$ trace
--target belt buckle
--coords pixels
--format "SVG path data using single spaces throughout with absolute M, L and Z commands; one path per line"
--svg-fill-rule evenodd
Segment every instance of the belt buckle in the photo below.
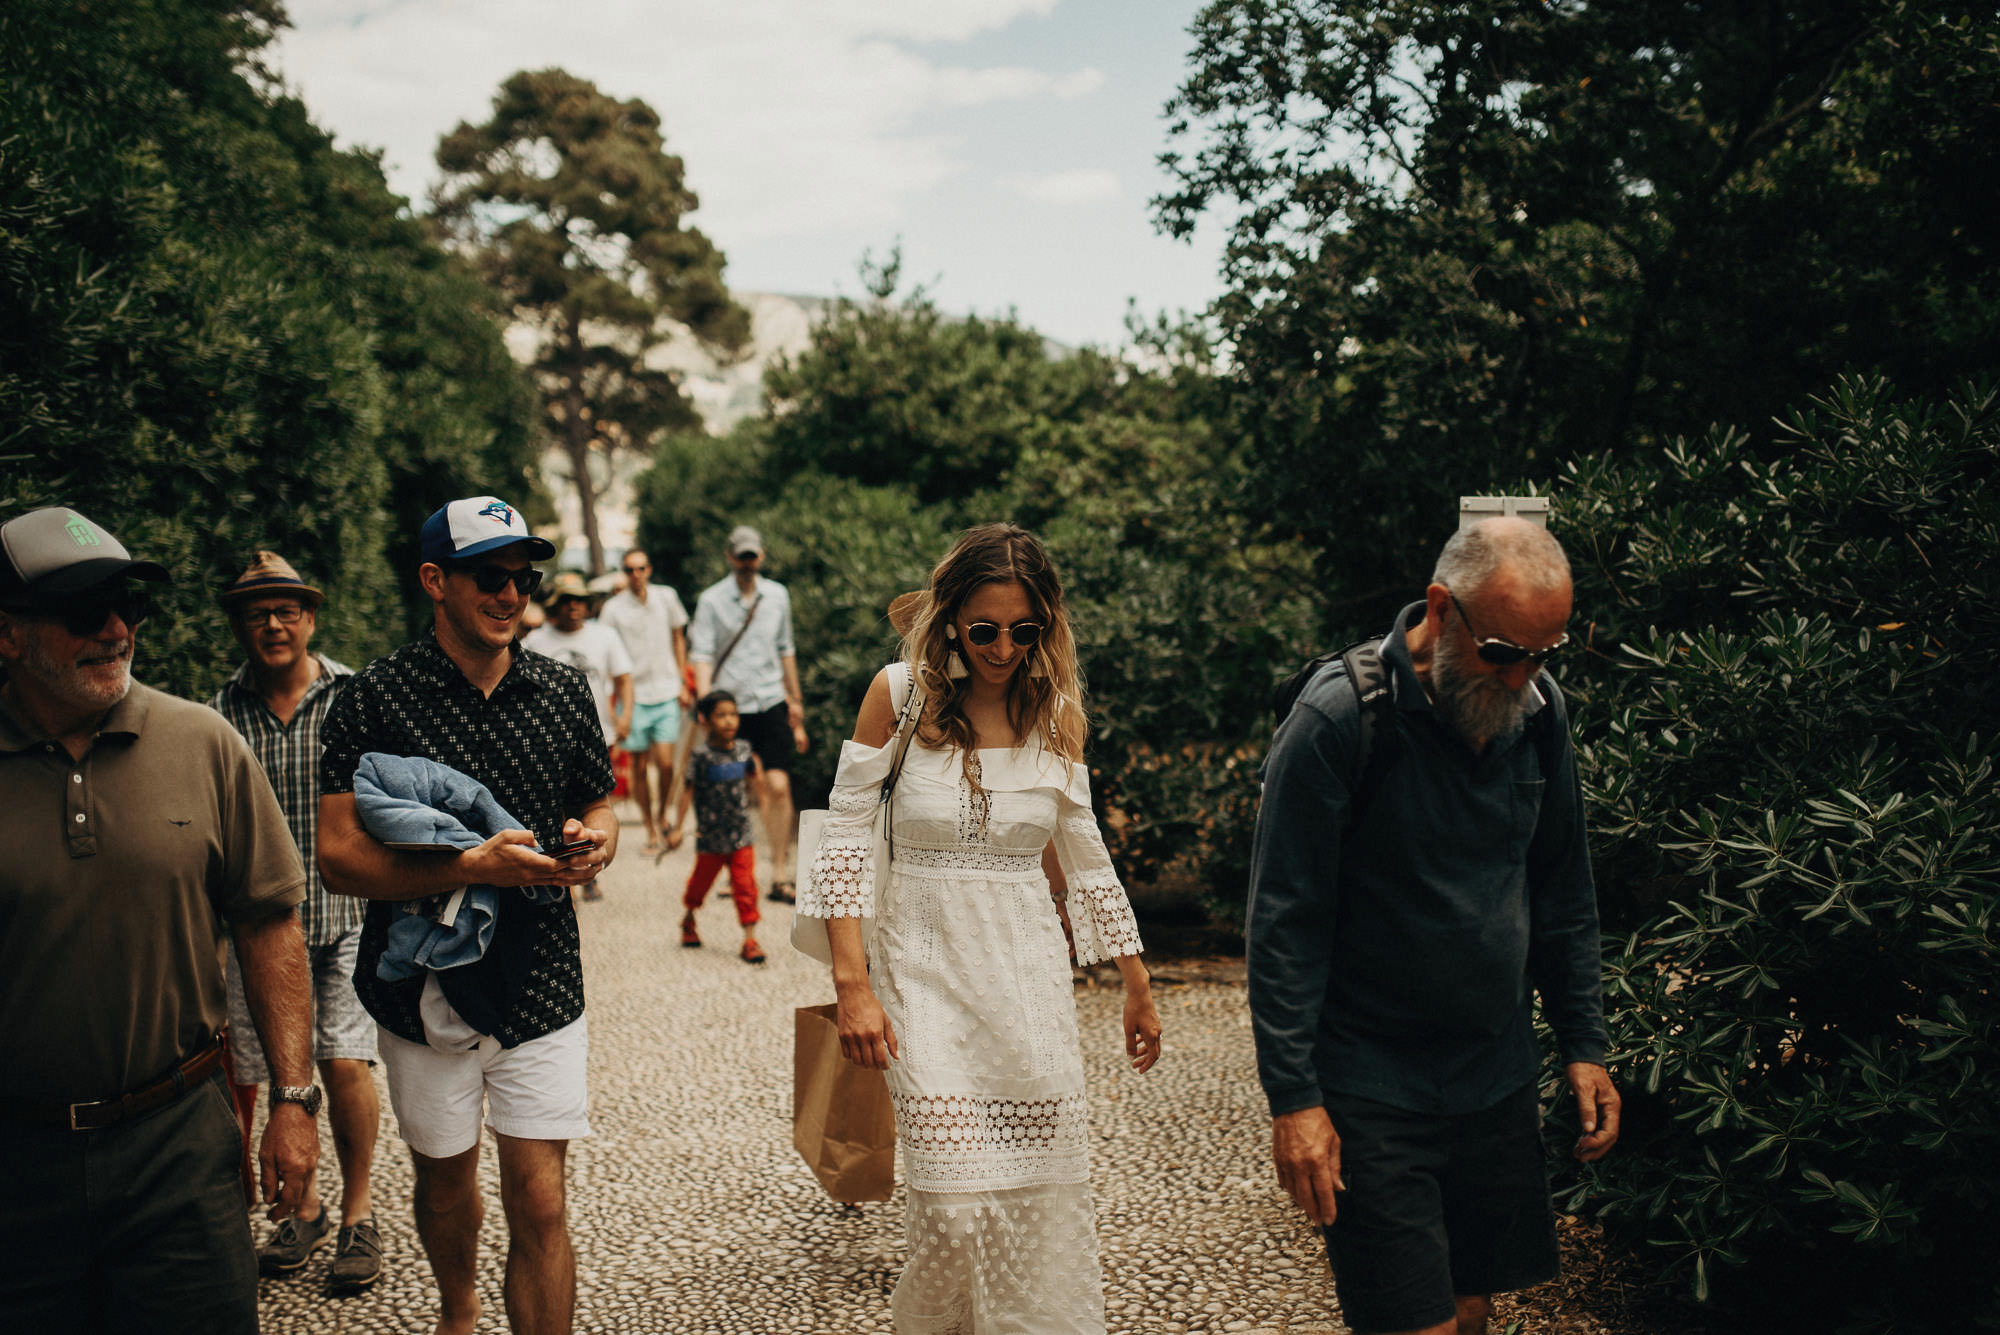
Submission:
M 81 1103 L 73 1103 L 68 1106 L 68 1115 L 69 1129 L 74 1132 L 83 1131 L 90 1128 L 79 1125 L 77 1119 L 79 1110 L 86 1108 L 92 1105 Z

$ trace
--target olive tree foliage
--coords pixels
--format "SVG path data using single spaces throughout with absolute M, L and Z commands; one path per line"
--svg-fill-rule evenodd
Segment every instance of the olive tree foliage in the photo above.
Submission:
M 1989 1325 L 2000 1291 L 1991 1265 L 2000 1237 L 2000 806 L 1994 800 L 2000 709 L 1991 666 L 2000 658 L 2000 394 L 1983 387 L 1940 399 L 1898 397 L 1883 380 L 1851 377 L 1776 428 L 1785 449 L 1766 458 L 1733 429 L 1670 445 L 1651 458 L 1588 457 L 1569 466 L 1554 499 L 1577 579 L 1578 635 L 1592 650 L 1569 674 L 1607 934 L 1608 1021 L 1628 1118 L 1619 1149 L 1576 1183 L 1572 1198 L 1643 1235 L 1698 1294 L 1781 1317 L 1784 1328 L 1916 1330 Z
M 1786 448 L 1764 424 L 1850 369 L 1885 372 L 1911 391 L 1939 392 L 1987 365 L 2000 317 L 2000 281 L 1990 260 L 2000 234 L 2000 55 L 1991 5 L 1915 0 L 1843 0 L 1751 5 L 1701 0 L 1217 0 L 1195 19 L 1190 74 L 1170 106 L 1172 186 L 1155 203 L 1161 225 L 1182 236 L 1211 215 L 1228 227 L 1219 322 L 1232 350 L 1233 426 L 1254 443 L 1251 493 L 1273 527 L 1329 552 L 1347 584 L 1329 616 L 1358 605 L 1379 620 L 1427 568 L 1433 535 L 1411 517 L 1453 513 L 1453 498 L 1510 477 L 1545 476 L 1582 452 L 1644 450 L 1719 422 L 1741 423 L 1757 449 Z
M 507 361 L 480 285 L 404 219 L 372 156 L 340 152 L 257 63 L 284 16 L 270 0 L 58 0 L 0 9 L 0 514 L 53 503 L 75 506 L 172 571 L 176 582 L 140 638 L 141 674 L 158 685 L 197 696 L 215 688 L 238 654 L 213 595 L 255 547 L 277 548 L 327 591 L 321 643 L 341 657 L 364 659 L 392 644 L 405 621 L 397 544 L 423 516 L 410 510 L 432 491 L 526 487 L 530 420 L 520 378 Z
M 433 193 L 434 216 L 447 235 L 467 252 L 535 342 L 530 368 L 542 393 L 546 430 L 566 452 L 595 575 L 604 570 L 591 459 L 621 448 L 649 451 L 663 431 L 699 427 L 699 416 L 672 373 L 648 361 L 666 335 L 662 320 L 678 322 L 711 348 L 724 353 L 740 346 L 748 332 L 748 314 L 731 300 L 723 281 L 724 257 L 701 232 L 682 223 L 699 206 L 679 157 L 667 153 L 657 114 L 640 99 L 619 100 L 561 69 L 518 72 L 502 83 L 485 124 L 462 123 L 440 141 L 436 159 L 444 177 Z
M 1202 330 L 1169 322 L 1137 327 L 1131 354 L 1061 350 L 1012 319 L 958 319 L 941 312 L 922 287 L 902 291 L 895 260 L 863 269 L 866 298 L 835 303 L 802 354 L 767 373 L 765 410 L 723 438 L 669 437 L 640 485 L 641 540 L 664 576 L 694 588 L 723 576 L 722 541 L 734 523 L 756 524 L 767 540 L 767 572 L 792 590 L 812 749 L 794 773 L 804 795 L 825 789 L 869 678 L 896 653 L 885 607 L 896 594 L 919 587 L 964 527 L 1008 519 L 1038 532 L 1056 558 L 1076 625 L 1093 726 L 1087 754 L 1115 859 L 1130 879 L 1202 885 L 1223 902 L 1239 902 L 1255 788 L 1253 756 L 1268 728 L 1265 693 L 1280 664 L 1301 658 L 1312 614 L 1296 547 L 1258 544 L 1232 500 L 1244 463 L 1207 425 L 1214 375 Z

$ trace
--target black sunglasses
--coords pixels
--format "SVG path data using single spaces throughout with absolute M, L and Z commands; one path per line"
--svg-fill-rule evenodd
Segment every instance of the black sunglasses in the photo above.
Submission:
M 1566 632 L 1552 645 L 1540 650 L 1531 650 L 1506 639 L 1495 637 L 1482 638 L 1472 626 L 1456 596 L 1447 588 L 1448 595 L 1474 641 L 1477 655 L 1488 664 L 1501 667 L 1515 666 L 1524 661 L 1531 661 L 1539 668 L 1566 646 L 1570 637 Z
M 639 564 L 635 565 L 626 565 L 622 567 L 623 571 L 628 574 L 638 573 L 642 573 L 650 570 L 650 566 L 646 564 Z
M 1039 623 L 1025 620 L 1004 628 L 1015 648 L 1031 649 L 1039 642 L 1043 628 Z M 996 642 L 1003 629 L 996 623 L 982 621 L 969 624 L 966 629 L 966 639 L 972 646 L 985 647 Z
M 31 607 L 17 607 L 6 609 L 17 614 L 58 622 L 68 634 L 80 638 L 96 635 L 114 612 L 128 628 L 135 628 L 152 613 L 152 603 L 147 594 L 138 589 L 123 589 L 114 593 L 93 595 L 57 611 Z
M 448 567 L 449 571 L 465 574 L 472 579 L 480 592 L 487 594 L 497 594 L 510 580 L 523 597 L 532 595 L 540 585 L 543 575 L 541 571 L 528 567 L 513 569 L 493 564 L 455 565 Z

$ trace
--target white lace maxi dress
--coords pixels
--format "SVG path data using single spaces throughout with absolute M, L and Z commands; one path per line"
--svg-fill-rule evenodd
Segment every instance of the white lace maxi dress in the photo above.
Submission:
M 896 1331 L 1005 1335 L 1104 1331 L 1102 1283 L 1090 1192 L 1084 1082 L 1066 943 L 1039 859 L 1053 839 L 1067 882 L 1067 907 L 1080 963 L 1141 951 L 1136 925 L 1092 814 L 1086 770 L 1039 745 L 978 752 L 985 803 L 975 801 L 956 752 L 911 745 L 895 793 L 892 871 L 881 905 L 874 904 L 872 828 L 891 750 L 844 744 L 820 848 L 796 911 L 813 917 L 876 916 L 868 953 L 872 984 L 897 1034 L 899 1055 L 888 1072 L 906 1178 L 909 1260 L 891 1299 Z

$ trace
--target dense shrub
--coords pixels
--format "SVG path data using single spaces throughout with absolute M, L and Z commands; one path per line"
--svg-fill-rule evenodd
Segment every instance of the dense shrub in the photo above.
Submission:
M 1938 404 L 1898 402 L 1883 383 L 1852 379 L 1784 425 L 1788 452 L 1760 460 L 1729 430 L 1670 448 L 1657 463 L 1587 461 L 1571 469 L 1557 501 L 1592 652 L 1570 675 L 1608 932 L 1607 973 L 1615 1071 L 1632 1099 L 1625 1140 L 1573 1193 L 1646 1237 L 1698 1293 L 1771 1308 L 1793 1329 L 1944 1329 L 1996 1311 L 1992 1257 L 2000 1252 L 2000 995 L 2000 805 L 1993 800 L 2000 703 L 1990 681 L 2000 642 L 2000 397 L 1981 389 Z

